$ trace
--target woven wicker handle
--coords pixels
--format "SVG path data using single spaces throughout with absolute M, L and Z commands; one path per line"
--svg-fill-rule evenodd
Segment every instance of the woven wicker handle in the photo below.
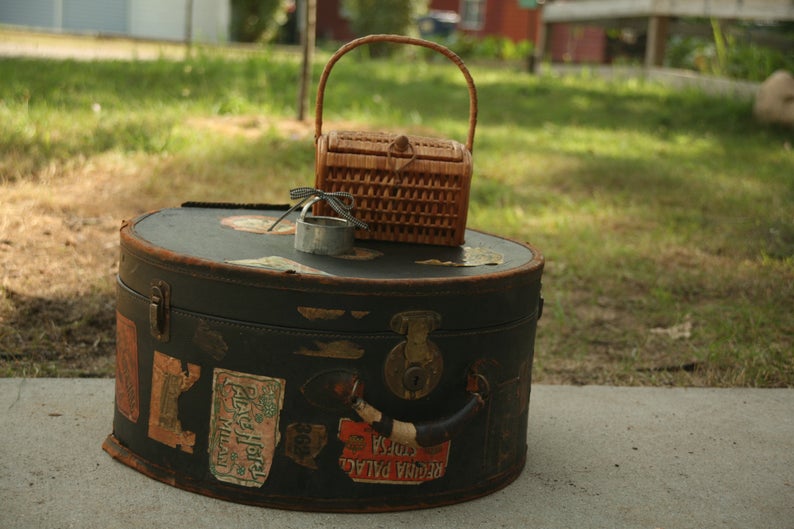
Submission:
M 469 108 L 469 128 L 466 145 L 470 153 L 473 149 L 473 145 L 478 109 L 476 89 L 471 75 L 460 57 L 446 47 L 433 42 L 421 39 L 398 35 L 379 34 L 366 36 L 352 41 L 340 48 L 331 58 L 326 65 L 319 80 L 316 102 L 315 141 L 322 135 L 322 120 L 324 93 L 328 77 L 334 65 L 343 55 L 356 48 L 363 45 L 376 42 L 388 42 L 402 44 L 408 44 L 425 47 L 436 51 L 444 55 L 458 66 L 465 78 L 468 86 L 470 103 Z

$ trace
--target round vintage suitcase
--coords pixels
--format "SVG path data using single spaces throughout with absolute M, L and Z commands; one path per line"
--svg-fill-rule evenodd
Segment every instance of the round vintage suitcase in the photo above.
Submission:
M 118 276 L 116 402 L 113 430 L 102 447 L 113 457 L 146 475 L 187 490 L 242 503 L 299 510 L 362 512 L 414 509 L 460 502 L 498 490 L 519 476 L 525 461 L 529 395 L 536 325 L 543 303 L 540 295 L 543 258 L 532 246 L 471 230 L 466 233 L 467 247 L 446 247 L 359 240 L 353 250 L 340 256 L 315 255 L 294 250 L 294 213 L 267 232 L 281 212 L 277 208 L 205 205 L 159 210 L 123 224 L 121 231 L 121 252 Z

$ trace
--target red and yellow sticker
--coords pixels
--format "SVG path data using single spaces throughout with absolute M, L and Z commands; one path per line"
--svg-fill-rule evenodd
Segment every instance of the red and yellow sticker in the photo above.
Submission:
M 414 485 L 441 478 L 446 472 L 450 447 L 450 441 L 434 447 L 422 448 L 410 447 L 393 441 L 377 433 L 366 423 L 343 418 L 339 425 L 339 438 L 345 445 L 338 461 L 340 467 L 355 482 Z

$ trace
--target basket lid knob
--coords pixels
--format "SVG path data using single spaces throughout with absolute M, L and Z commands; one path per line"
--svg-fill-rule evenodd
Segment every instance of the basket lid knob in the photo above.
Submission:
M 396 150 L 400 152 L 404 152 L 410 147 L 410 142 L 409 138 L 405 135 L 400 135 L 394 140 L 393 144 Z

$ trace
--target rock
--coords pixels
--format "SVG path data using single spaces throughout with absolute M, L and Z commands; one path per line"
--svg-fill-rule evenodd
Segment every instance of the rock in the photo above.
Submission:
M 761 123 L 779 123 L 794 128 L 794 77 L 790 72 L 783 70 L 778 70 L 768 77 L 761 85 L 756 96 L 754 108 L 754 115 Z

